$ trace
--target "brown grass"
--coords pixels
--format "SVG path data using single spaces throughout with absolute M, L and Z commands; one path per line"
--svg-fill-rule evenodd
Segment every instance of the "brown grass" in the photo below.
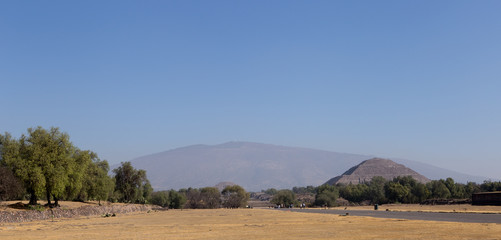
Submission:
M 334 215 L 290 212 L 259 209 L 218 209 L 216 210 L 173 210 L 158 212 L 129 214 L 106 218 L 98 217 L 70 219 L 57 219 L 53 221 L 43 221 L 24 223 L 0 224 L 0 239 L 501 239 L 501 224 L 456 223 L 446 222 L 417 221 Z
M 402 211 L 425 212 L 456 212 L 479 213 L 497 213 L 501 214 L 501 206 L 473 206 L 470 204 L 444 205 L 431 205 L 409 204 L 386 204 L 379 206 L 379 210 L 385 211 L 387 209 L 391 211 Z M 345 209 L 350 210 L 373 210 L 375 206 L 350 206 L 346 207 L 342 207 L 330 208 L 333 209 L 337 209 L 341 210 Z

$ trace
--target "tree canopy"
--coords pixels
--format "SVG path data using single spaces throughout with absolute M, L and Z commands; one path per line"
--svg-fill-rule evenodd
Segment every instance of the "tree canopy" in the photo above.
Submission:
M 288 206 L 295 203 L 296 199 L 295 193 L 293 191 L 286 189 L 282 189 L 284 190 L 280 190 L 275 194 L 270 202 L 277 205 L 281 205 Z
M 146 176 L 146 171 L 141 169 L 139 170 L 135 169 L 130 162 L 122 162 L 118 168 L 113 170 L 115 174 L 115 188 L 119 195 L 119 201 L 123 202 L 138 203 L 146 203 L 150 196 L 153 191 L 150 183 Z
M 47 130 L 40 127 L 28 129 L 28 135 L 23 134 L 19 140 L 12 139 L 8 133 L 2 138 L 3 146 L 3 155 L 2 160 L 14 170 L 14 174 L 24 183 L 30 196 L 30 204 L 36 204 L 41 194 L 45 192 L 49 206 L 51 203 L 51 196 L 55 201 L 56 206 L 60 198 L 64 197 L 66 188 L 72 183 L 78 182 L 80 180 L 72 178 L 85 168 L 80 167 L 74 155 L 76 149 L 69 140 L 68 134 L 59 131 L 59 129 L 53 127 Z
M 245 189 L 238 185 L 231 185 L 233 186 L 228 186 L 223 189 L 222 194 L 224 199 L 223 202 L 223 206 L 229 208 L 233 208 L 246 207 L 247 203 L 248 199 L 249 201 L 250 194 L 245 191 Z
M 9 187 L 9 192 L 16 193 L 13 189 L 21 187 L 21 192 L 27 193 L 30 199 L 29 205 L 37 204 L 39 198 L 45 198 L 50 206 L 58 206 L 58 200 L 80 200 L 84 201 L 88 199 L 107 200 L 114 187 L 112 179 L 108 175 L 109 167 L 107 162 L 99 160 L 96 154 L 88 150 L 80 150 L 70 142 L 69 135 L 54 127 L 47 129 L 39 127 L 30 129 L 18 139 L 13 138 L 9 133 L 0 134 L 0 166 L 3 166 L 1 179 L 10 179 L 9 181 L 3 180 L 0 185 L 5 185 L 1 188 Z M 17 181 L 20 186 L 15 186 Z M 50 201 L 55 200 L 53 205 Z M 8 182 L 8 187 L 4 184 Z

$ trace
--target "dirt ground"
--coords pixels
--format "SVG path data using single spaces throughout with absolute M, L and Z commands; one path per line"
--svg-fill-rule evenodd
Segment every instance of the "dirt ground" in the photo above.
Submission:
M 273 211 L 265 209 L 218 209 L 214 210 L 174 210 L 120 215 L 116 217 L 85 217 L 70 219 L 60 219 L 22 223 L 12 223 L 0 224 L 0 239 L 501 239 L 501 224 L 484 224 L 399 220 L 393 219 L 382 219 L 366 217 L 342 216 L 326 214 L 301 213 L 282 211 Z

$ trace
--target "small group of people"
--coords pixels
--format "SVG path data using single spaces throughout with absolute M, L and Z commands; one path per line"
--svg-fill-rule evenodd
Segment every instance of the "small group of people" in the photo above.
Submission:
M 275 208 L 284 208 L 287 206 L 284 204 L 278 204 L 273 207 Z M 306 208 L 306 204 L 305 203 L 301 203 L 300 205 L 299 203 L 299 207 L 300 209 L 304 209 Z M 293 208 L 294 206 L 294 204 L 291 204 L 287 207 L 289 208 Z M 271 209 L 271 206 L 270 207 Z

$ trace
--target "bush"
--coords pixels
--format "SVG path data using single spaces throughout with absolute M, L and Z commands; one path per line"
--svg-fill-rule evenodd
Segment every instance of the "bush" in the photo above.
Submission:
M 223 206 L 229 208 L 233 208 L 246 207 L 247 203 L 248 199 L 249 201 L 250 194 L 245 191 L 241 186 L 237 185 L 232 185 L 234 186 L 226 186 L 222 192 L 223 198 Z
M 283 190 L 279 190 L 273 197 L 271 201 L 271 203 L 278 205 L 281 205 L 288 206 L 296 203 L 296 197 L 294 192 L 290 190 L 285 189 Z
M 338 199 L 339 195 L 339 191 L 337 187 L 331 185 L 325 184 L 326 185 L 319 186 L 316 190 L 317 193 L 315 197 L 315 203 L 313 203 L 317 206 L 324 206 L 331 207 L 336 206 L 336 200 Z

